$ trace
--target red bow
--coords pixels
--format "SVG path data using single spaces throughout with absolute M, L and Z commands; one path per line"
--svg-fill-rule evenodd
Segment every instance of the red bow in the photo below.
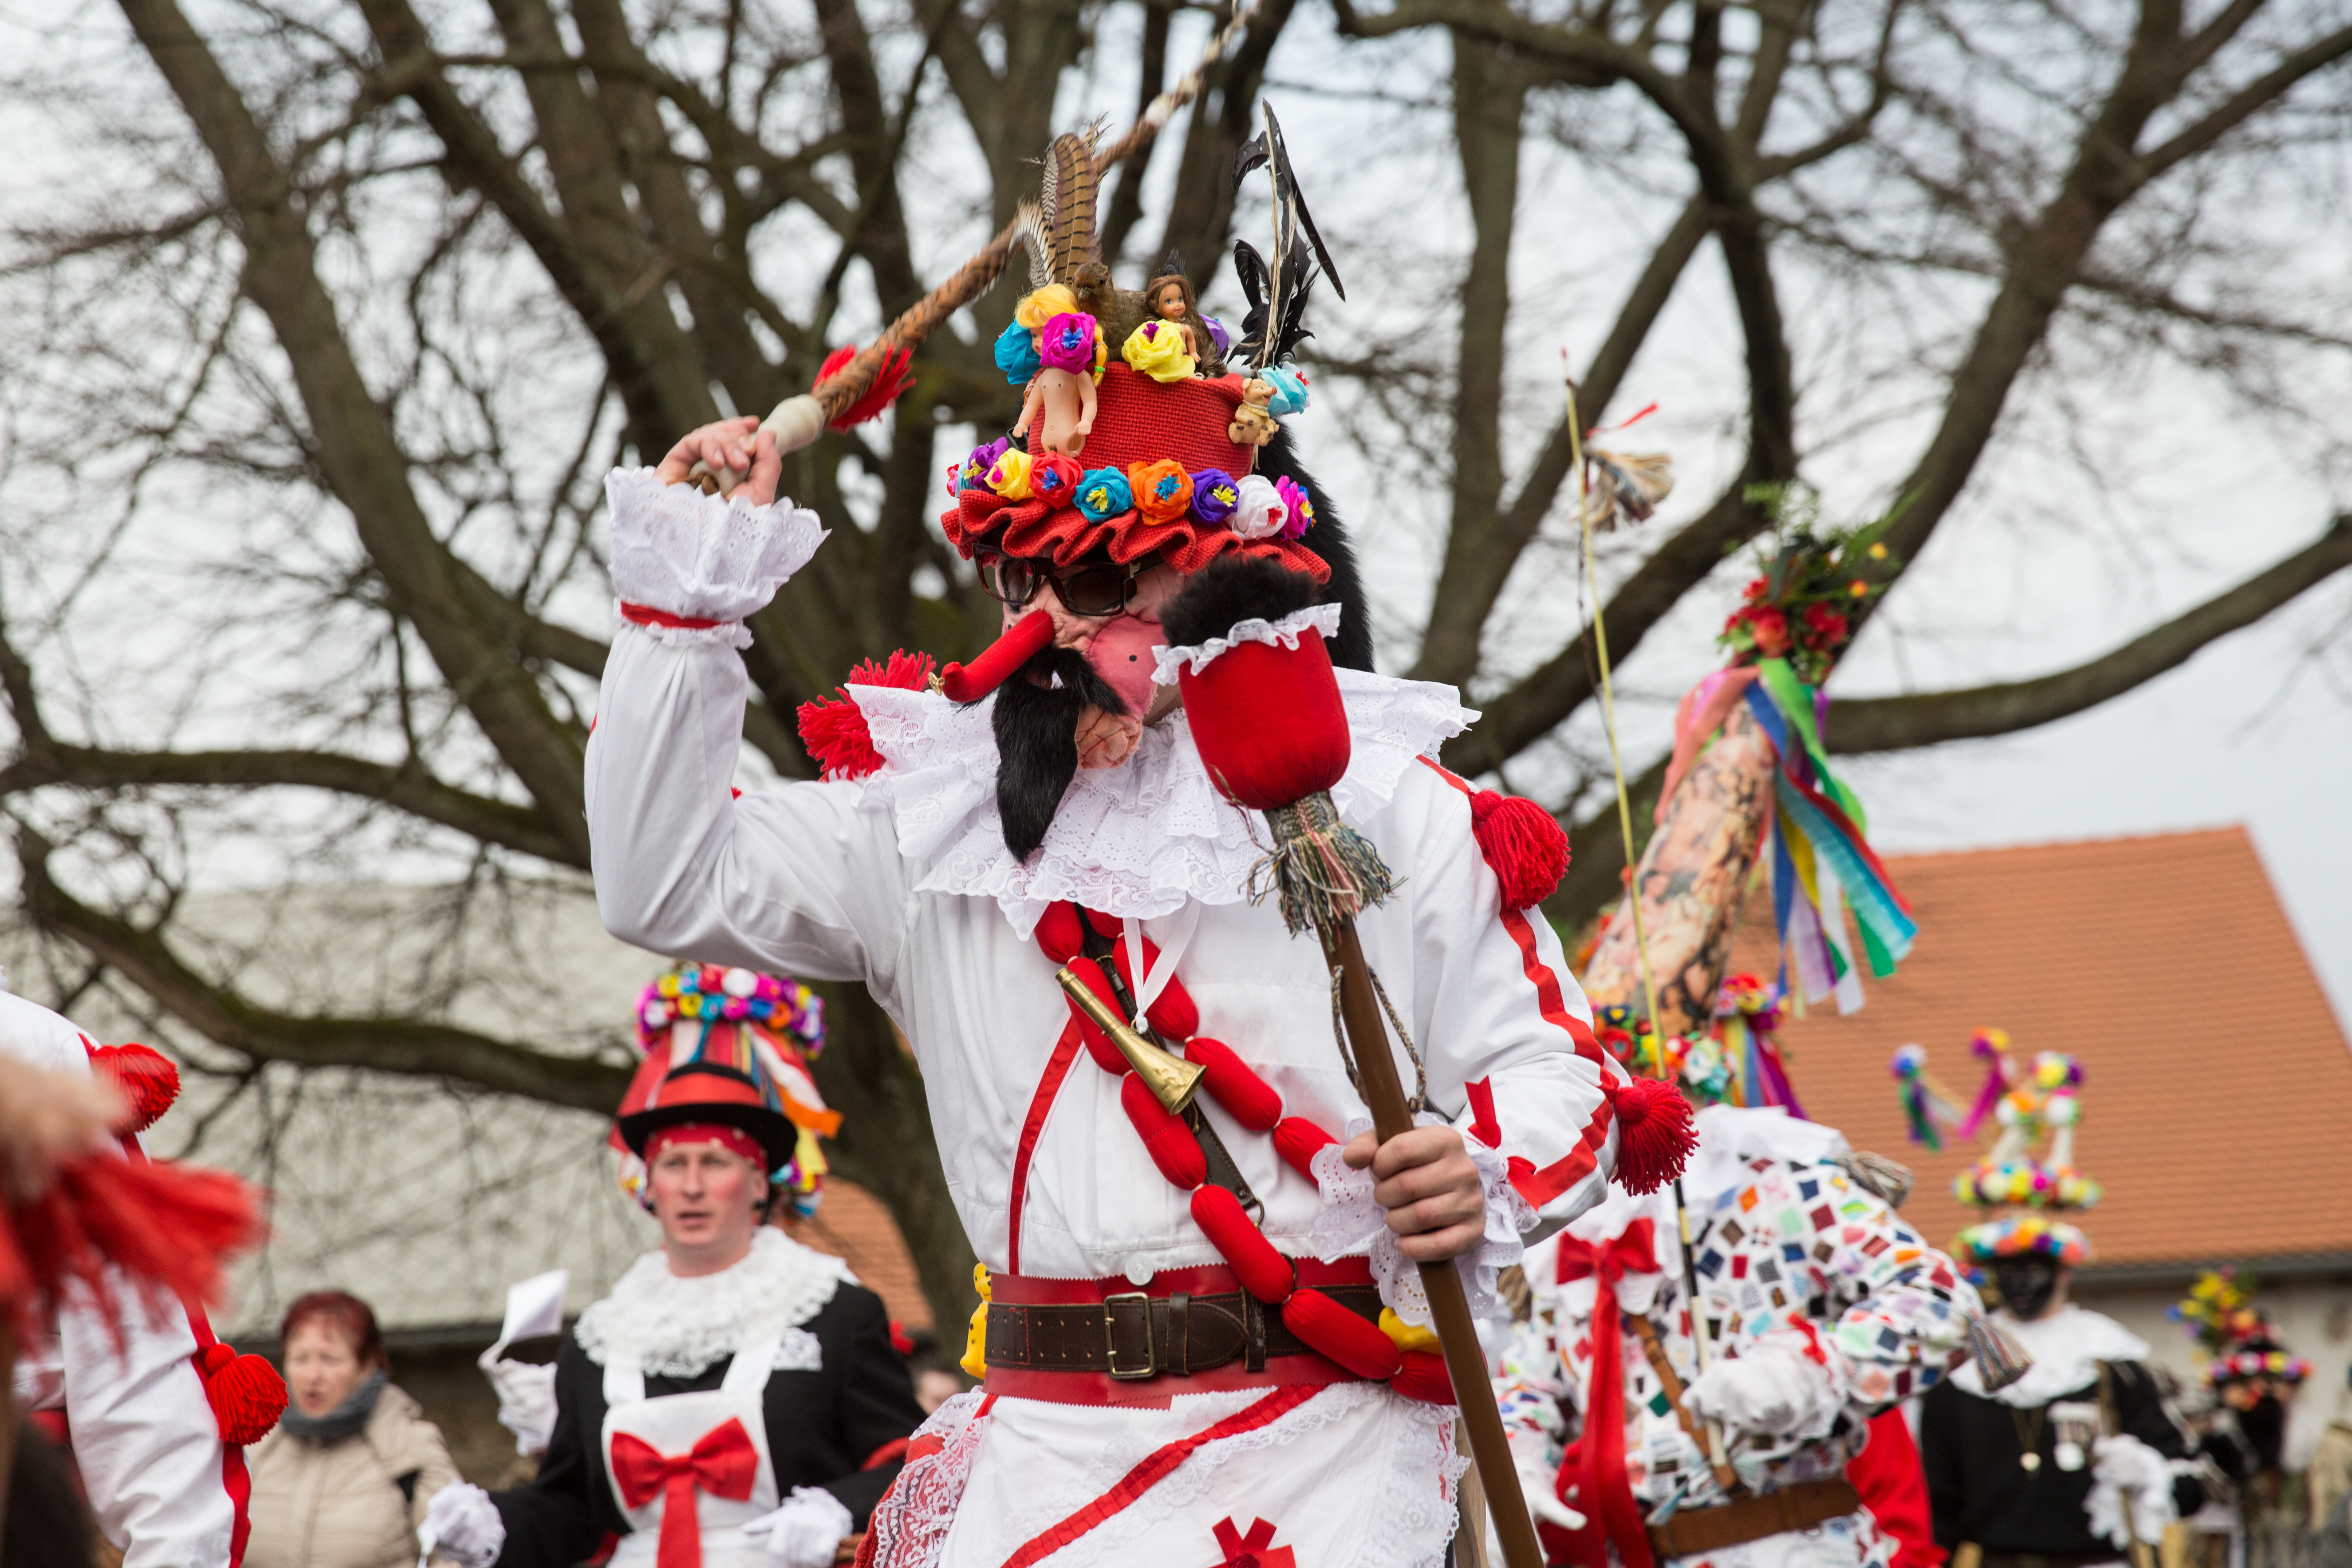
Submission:
M 658 1492 L 665 1494 L 656 1568 L 699 1568 L 702 1561 L 696 1490 L 740 1501 L 751 1498 L 757 1474 L 758 1454 L 740 1418 L 732 1418 L 698 1438 L 689 1454 L 666 1457 L 649 1444 L 626 1432 L 614 1434 L 610 1450 L 613 1475 L 627 1508 L 641 1509 Z
M 1256 1520 L 1245 1536 L 1238 1531 L 1230 1516 L 1213 1527 L 1219 1547 L 1227 1555 L 1216 1568 L 1296 1568 L 1293 1548 L 1271 1546 L 1277 1527 L 1263 1519 Z
M 1625 1420 L 1622 1360 L 1622 1334 L 1616 1288 L 1626 1273 L 1657 1271 L 1652 1220 L 1633 1220 L 1618 1238 L 1597 1247 L 1568 1234 L 1559 1238 L 1557 1280 L 1561 1283 L 1594 1276 L 1596 1287 L 1590 1328 L 1592 1353 L 1585 1390 L 1583 1432 L 1565 1458 L 1558 1479 L 1563 1501 L 1572 1481 L 1576 1506 L 1588 1521 L 1580 1530 L 1555 1531 L 1565 1541 L 1569 1561 L 1583 1568 L 1607 1568 L 1607 1544 L 1613 1541 L 1626 1568 L 1654 1568 L 1641 1508 L 1633 1495 L 1624 1465 Z

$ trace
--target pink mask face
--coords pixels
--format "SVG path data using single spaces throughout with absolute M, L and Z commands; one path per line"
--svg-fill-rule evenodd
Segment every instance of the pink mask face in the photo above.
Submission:
M 1156 666 L 1152 650 L 1167 641 L 1158 619 L 1145 620 L 1130 613 L 1107 620 L 1087 647 L 1085 658 L 1127 704 L 1129 713 L 1139 718 L 1149 710 L 1157 690 L 1151 678 Z

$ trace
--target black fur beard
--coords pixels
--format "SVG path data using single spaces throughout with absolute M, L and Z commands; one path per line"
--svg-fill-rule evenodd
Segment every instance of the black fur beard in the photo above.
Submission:
M 1125 701 L 1076 649 L 1048 647 L 1036 655 L 998 689 L 991 721 L 999 753 L 997 797 L 1004 842 L 1016 860 L 1025 861 L 1037 850 L 1078 767 L 1076 725 L 1083 710 L 1090 704 L 1118 716 L 1129 712 Z

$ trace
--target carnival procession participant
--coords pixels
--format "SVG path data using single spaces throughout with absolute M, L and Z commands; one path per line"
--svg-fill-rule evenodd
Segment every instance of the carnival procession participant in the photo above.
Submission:
M 641 997 L 637 1027 L 647 1052 L 615 1120 L 625 1184 L 660 1224 L 662 1248 L 641 1257 L 566 1337 L 553 1371 L 554 1420 L 535 1479 L 495 1495 L 462 1483 L 437 1496 L 424 1523 L 428 1546 L 466 1568 L 572 1568 L 617 1534 L 613 1568 L 826 1568 L 898 1472 L 905 1440 L 921 1421 L 882 1302 L 836 1258 L 802 1246 L 763 1221 L 779 1187 L 812 1207 L 823 1168 L 814 1135 L 838 1127 L 806 1072 L 807 1047 L 822 1041 L 816 1000 L 793 980 L 686 963 L 663 976 Z
M 2067 1300 L 2074 1269 L 2088 1253 L 2084 1231 L 2056 1215 L 2089 1208 L 2100 1187 L 2074 1166 L 2074 1134 L 2080 1119 L 2081 1068 L 2072 1057 L 2046 1051 L 2021 1064 L 2008 1053 L 2006 1037 L 1986 1030 L 1995 1073 L 2007 1084 L 1997 1104 L 2001 1133 L 1990 1152 L 1954 1181 L 1956 1195 L 1984 1209 L 2014 1211 L 1971 1226 L 1958 1237 L 1955 1253 L 1989 1275 L 1999 1302 L 1993 1320 L 2032 1359 L 2022 1378 L 1989 1391 L 1975 1365 L 1963 1366 L 1923 1401 L 1920 1436 L 1938 1542 L 1953 1552 L 1953 1568 L 2014 1568 L 2026 1561 L 2070 1568 L 2151 1552 L 2168 1524 L 2199 1510 L 2203 1500 L 2187 1436 L 2146 1363 L 2151 1347 L 2119 1323 Z M 2053 1139 L 2046 1157 L 2037 1159 L 2032 1149 L 2046 1130 Z
M 1888 1563 L 1897 1550 L 1843 1474 L 1880 1415 L 1936 1384 L 1964 1346 L 1979 1300 L 1956 1267 L 1894 1214 L 1882 1163 L 1851 1154 L 1838 1131 L 1769 1107 L 1710 1104 L 1696 1113 L 1699 1143 L 1683 1180 L 1699 1305 L 1694 1323 L 1672 1194 L 1618 1193 L 1528 1254 L 1525 1268 L 1538 1311 L 1513 1335 L 1497 1384 L 1527 1491 L 1553 1563 L 1643 1568 L 1684 1558 L 1731 1568 Z M 1704 1372 L 1694 1329 L 1709 1336 Z M 1580 1413 L 1573 1436 L 1560 1412 Z
M 236 1354 L 214 1337 L 199 1296 L 152 1296 L 120 1271 L 121 1258 L 105 1271 L 106 1291 L 72 1289 L 26 1312 L 11 1374 L 12 1399 L 68 1456 L 100 1531 L 127 1568 L 234 1568 L 244 1553 L 249 1487 L 242 1447 L 266 1436 L 286 1403 L 285 1384 L 261 1357 Z M 166 1058 L 142 1046 L 100 1047 L 63 1016 L 0 990 L 0 1055 L 82 1081 L 96 1076 L 120 1091 L 123 1110 L 111 1128 L 115 1151 L 99 1157 L 148 1165 L 138 1135 L 163 1114 L 178 1093 L 178 1072 Z M 180 1227 L 163 1250 L 166 1256 L 184 1248 L 190 1260 L 205 1247 L 198 1216 L 177 1214 L 158 1201 L 147 1224 Z M 0 1245 L 0 1289 L 9 1284 L 8 1248 Z M 197 1179 L 234 1189 L 232 1179 L 206 1172 Z M 171 1166 L 148 1167 L 159 1180 L 178 1174 Z M 243 1229 L 257 1232 L 247 1200 Z
M 1252 1554 L 1360 1568 L 1433 1562 L 1453 1533 L 1454 1411 L 1412 1264 L 1464 1257 L 1482 1281 L 1517 1257 L 1521 1236 L 1589 1206 L 1652 1101 L 1604 1064 L 1553 931 L 1524 910 L 1557 880 L 1566 845 L 1547 815 L 1467 786 L 1428 760 L 1474 718 L 1449 688 L 1372 675 L 1366 609 L 1337 520 L 1307 489 L 1265 408 L 1304 403 L 1304 383 L 1284 368 L 1314 258 L 1299 237 L 1228 363 L 1249 371 L 1209 380 L 1135 290 L 1115 289 L 1093 243 L 1089 146 L 1067 136 L 1048 153 L 1057 173 L 1031 292 L 997 349 L 1009 379 L 1099 377 L 1080 463 L 1044 441 L 1077 416 L 1048 406 L 1023 446 L 992 441 L 958 467 L 945 532 L 1004 605 L 998 645 L 926 690 L 929 660 L 898 656 L 802 720 L 828 779 L 736 795 L 750 616 L 810 561 L 825 535 L 814 514 L 773 499 L 781 463 L 772 434 L 739 420 L 693 432 L 654 468 L 610 477 L 618 630 L 587 760 L 596 893 L 609 931 L 643 946 L 865 983 L 913 1043 L 950 1190 L 986 1277 L 968 1367 L 987 1382 L 935 1414 L 873 1528 L 877 1563 L 1070 1567 L 1144 1554 L 1175 1563 Z M 1314 735 L 1341 775 L 1329 799 L 1395 876 L 1396 892 L 1357 926 L 1429 1114 L 1383 1143 L 1333 1041 L 1334 976 L 1320 951 L 1251 895 L 1270 830 L 1207 773 L 1180 681 L 1209 660 L 1330 654 L 1339 710 Z M 1214 580 L 1234 562 L 1298 600 L 1278 621 L 1223 617 Z M 682 482 L 697 466 L 747 476 L 725 502 Z M 1129 1065 L 1165 1044 L 1168 1100 Z M 1294 732 L 1305 715 L 1270 707 L 1244 728 Z M 1196 641 L 1170 630 L 1191 586 Z M 1130 1029 L 1098 1025 L 1064 984 Z

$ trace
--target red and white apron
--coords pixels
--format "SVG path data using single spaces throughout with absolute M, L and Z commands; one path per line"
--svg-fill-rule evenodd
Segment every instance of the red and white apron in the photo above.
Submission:
M 603 1387 L 607 1408 L 601 1441 L 616 1500 L 631 1528 L 611 1559 L 612 1568 L 766 1568 L 765 1544 L 744 1539 L 742 1525 L 781 1506 L 764 1424 L 763 1394 L 779 1342 L 772 1338 L 740 1349 L 718 1390 L 648 1398 L 640 1363 L 615 1351 L 605 1366 Z

